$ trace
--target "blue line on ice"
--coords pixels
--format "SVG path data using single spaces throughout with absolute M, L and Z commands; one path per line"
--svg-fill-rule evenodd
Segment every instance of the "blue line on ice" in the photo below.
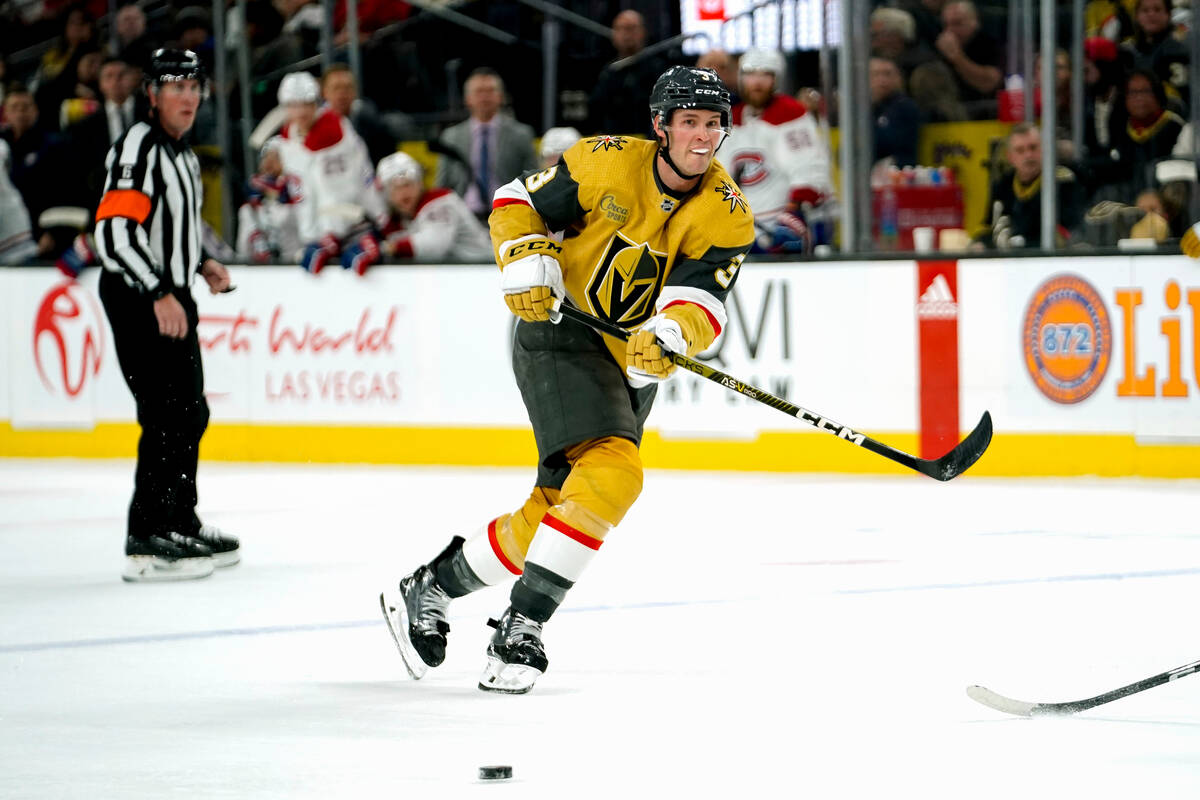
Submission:
M 0 654 L 65 649 L 89 648 L 131 644 L 149 644 L 176 641 L 210 639 L 241 636 L 254 636 L 326 631 L 377 626 L 383 626 L 383 620 L 379 619 L 340 621 L 320 623 L 269 626 L 184 632 L 173 632 L 90 639 L 69 640 L 8 645 L 0 645 Z M 601 611 L 616 611 L 725 603 L 729 600 L 690 600 L 686 601 L 651 601 L 629 604 L 588 606 L 562 609 L 559 613 L 587 613 Z

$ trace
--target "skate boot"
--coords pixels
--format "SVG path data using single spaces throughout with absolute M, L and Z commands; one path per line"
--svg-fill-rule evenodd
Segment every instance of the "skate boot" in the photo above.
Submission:
M 229 536 L 215 526 L 203 525 L 189 537 L 212 550 L 213 565 L 218 568 L 231 566 L 240 562 L 240 547 L 239 542 L 236 538 Z
M 151 582 L 183 580 L 205 578 L 213 573 L 214 561 L 211 550 L 198 540 L 172 531 L 158 536 L 140 537 L 128 536 L 125 548 L 126 562 L 122 577 L 126 582 Z
M 509 607 L 499 621 L 491 619 L 487 623 L 496 630 L 487 649 L 488 663 L 478 685 L 481 690 L 513 694 L 521 694 L 529 692 L 538 678 L 546 671 L 548 660 L 541 640 L 542 624 Z
M 422 678 L 430 667 L 436 667 L 444 661 L 449 625 L 446 620 L 446 611 L 451 599 L 437 582 L 435 572 L 430 565 L 424 565 L 400 581 L 397 593 L 385 592 L 380 595 L 381 608 L 390 631 L 408 671 L 414 681 Z

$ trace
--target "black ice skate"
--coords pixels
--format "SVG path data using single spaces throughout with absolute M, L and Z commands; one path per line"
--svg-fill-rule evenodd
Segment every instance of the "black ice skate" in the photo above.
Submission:
M 521 694 L 529 692 L 538 678 L 545 672 L 548 662 L 541 638 L 542 624 L 509 607 L 499 621 L 489 619 L 488 624 L 496 629 L 487 649 L 488 663 L 478 685 L 481 690 L 513 694 Z
M 430 667 L 437 667 L 444 661 L 449 625 L 446 620 L 446 611 L 452 598 L 438 585 L 434 570 L 425 564 L 401 580 L 396 593 L 384 592 L 379 596 L 384 617 L 409 674 L 415 680 L 422 678 Z
M 173 532 L 145 538 L 129 536 L 126 543 L 126 563 L 122 578 L 129 582 L 150 582 L 183 580 L 203 578 L 213 574 L 214 562 L 211 550 L 198 540 Z
M 231 566 L 240 562 L 240 548 L 239 541 L 235 538 L 226 534 L 215 526 L 207 525 L 202 525 L 196 533 L 190 534 L 192 539 L 207 547 L 212 551 L 213 565 L 218 568 Z

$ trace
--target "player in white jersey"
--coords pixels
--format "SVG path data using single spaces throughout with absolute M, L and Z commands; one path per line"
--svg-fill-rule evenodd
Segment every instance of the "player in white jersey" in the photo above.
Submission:
M 722 160 L 748 200 L 759 232 L 758 245 L 761 250 L 783 252 L 811 249 L 813 242 L 803 218 L 806 209 L 818 207 L 832 197 L 833 190 L 829 149 L 813 115 L 798 101 L 776 90 L 784 69 L 784 55 L 774 50 L 751 49 L 742 56 L 739 70 L 742 101 L 733 106 L 733 131 L 722 152 Z
M 9 178 L 11 163 L 11 150 L 6 140 L 0 139 L 0 263 L 17 264 L 37 256 L 37 247 L 32 238 L 32 229 L 30 217 L 21 195 Z
M 320 89 L 316 79 L 306 71 L 287 74 L 279 86 L 278 100 L 288 111 L 289 120 L 282 132 L 283 142 L 281 150 L 284 171 L 300 177 L 302 198 L 298 205 L 300 239 L 304 244 L 300 257 L 302 266 L 314 273 L 319 272 L 330 259 L 341 252 L 344 239 L 357 242 L 366 228 L 365 223 L 380 216 L 384 209 L 366 146 L 347 120 L 331 109 L 319 107 Z M 343 267 L 350 267 L 349 259 L 343 259 Z
M 303 244 L 300 238 L 298 207 L 302 195 L 299 176 L 284 173 L 281 152 L 284 141 L 279 137 L 273 137 L 264 144 L 260 155 L 259 170 L 249 181 L 247 201 L 239 208 L 237 250 L 240 257 L 254 263 L 265 263 L 278 258 L 291 259 L 298 258 Z
M 491 262 L 493 258 L 492 245 L 488 230 L 470 210 L 462 198 L 449 189 L 441 188 L 425 190 L 423 170 L 417 161 L 406 153 L 397 152 L 382 159 L 378 165 L 377 174 L 389 206 L 389 211 L 379 227 L 383 240 L 382 249 L 386 254 L 401 258 L 411 258 L 421 261 L 457 260 Z M 365 265 L 354 264 L 357 271 L 365 270 Z

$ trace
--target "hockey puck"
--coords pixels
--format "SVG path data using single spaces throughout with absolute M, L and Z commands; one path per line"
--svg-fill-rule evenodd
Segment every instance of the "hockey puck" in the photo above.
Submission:
M 483 766 L 479 767 L 479 780 L 503 780 L 512 778 L 512 767 L 508 765 L 495 765 L 493 766 Z

